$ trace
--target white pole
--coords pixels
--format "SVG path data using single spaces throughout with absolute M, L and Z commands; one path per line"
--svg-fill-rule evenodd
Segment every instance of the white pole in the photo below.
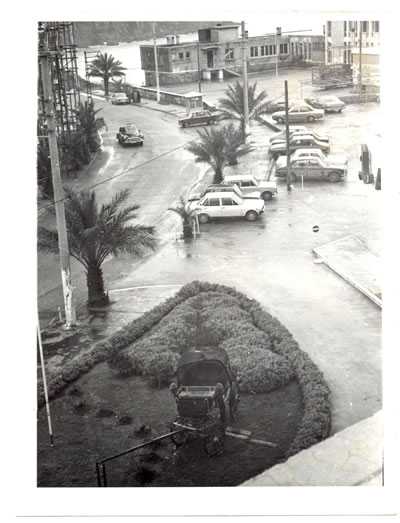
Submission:
M 249 118 L 248 95 L 248 87 L 247 64 L 247 44 L 245 30 L 245 23 L 243 20 L 241 23 L 242 50 L 243 70 L 243 99 L 244 119 L 244 123 L 245 143 L 248 144 L 250 143 L 250 133 Z
M 48 423 L 50 439 L 51 447 L 53 447 L 53 437 L 50 408 L 48 397 L 47 384 L 44 359 L 42 344 L 40 329 L 39 317 L 38 315 L 37 331 L 40 357 L 41 361 L 41 365 L 43 380 L 46 408 Z
M 277 34 L 275 34 L 275 43 L 276 59 L 276 63 L 275 61 L 276 67 L 276 79 L 278 79 L 278 53 L 277 38 Z

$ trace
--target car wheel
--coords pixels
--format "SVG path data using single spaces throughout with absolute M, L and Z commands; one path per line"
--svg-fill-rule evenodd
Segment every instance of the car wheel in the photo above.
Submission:
M 308 120 L 306 121 L 313 122 L 315 121 L 315 117 L 314 116 L 310 116 L 306 119 Z
M 338 111 L 338 113 L 341 113 L 342 112 L 342 108 L 341 107 Z
M 207 124 L 208 122 L 208 125 L 211 125 L 215 123 L 213 119 L 209 119 L 211 120 L 208 120 Z
M 333 172 L 329 174 L 329 180 L 333 183 L 335 183 L 339 181 L 340 177 L 338 173 L 337 172 Z
M 183 126 L 184 128 L 188 126 L 188 123 L 187 122 L 183 122 L 182 124 L 182 128 Z
M 275 120 L 279 123 L 284 123 L 284 118 L 280 117 L 279 117 Z
M 265 192 L 261 195 L 264 200 L 264 201 L 271 200 L 272 198 L 272 193 L 267 191 Z
M 208 222 L 209 222 L 210 219 L 208 215 L 203 213 L 204 214 L 200 214 L 198 218 L 200 223 L 204 224 Z
M 257 212 L 253 211 L 248 211 L 245 216 L 246 220 L 250 221 L 254 221 L 256 220 L 258 216 Z

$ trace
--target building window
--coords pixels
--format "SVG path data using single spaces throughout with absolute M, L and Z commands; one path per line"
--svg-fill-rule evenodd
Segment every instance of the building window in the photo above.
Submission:
M 190 52 L 186 51 L 186 59 L 190 59 Z
M 374 32 L 379 32 L 379 21 L 372 21 L 371 24 L 372 24 L 372 28 L 371 31 Z
M 171 59 L 172 61 L 176 61 L 176 54 L 177 53 L 173 52 L 171 54 Z
M 184 53 L 183 52 L 179 52 L 179 58 L 180 62 L 182 60 L 184 60 Z
M 331 21 L 328 21 L 327 24 L 327 36 L 330 37 L 331 37 Z
M 367 21 L 363 21 L 362 24 L 362 32 L 363 32 L 367 33 L 368 31 L 369 22 Z
M 258 55 L 258 47 L 250 47 L 250 56 L 253 57 L 257 57 Z
M 328 50 L 327 55 L 327 61 L 328 63 L 332 63 L 332 51 L 330 50 Z
M 288 45 L 287 43 L 283 43 L 282 45 L 282 42 L 279 46 L 279 50 L 280 54 L 288 54 Z
M 265 56 L 266 52 L 265 51 L 266 46 L 260 46 L 260 56 Z
M 345 37 L 348 36 L 347 29 L 347 21 L 344 21 L 344 35 Z
M 271 55 L 275 55 L 276 53 L 276 45 L 269 45 L 268 48 L 268 52 L 269 50 L 268 54 Z
M 228 48 L 226 48 L 225 51 L 225 60 L 234 60 L 234 49 Z

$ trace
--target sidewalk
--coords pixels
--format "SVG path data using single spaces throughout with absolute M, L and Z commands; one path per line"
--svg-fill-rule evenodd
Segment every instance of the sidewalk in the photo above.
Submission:
M 325 264 L 375 303 L 382 308 L 382 303 L 381 288 L 379 278 L 379 258 L 369 250 L 359 239 L 351 235 L 324 245 L 313 250 Z

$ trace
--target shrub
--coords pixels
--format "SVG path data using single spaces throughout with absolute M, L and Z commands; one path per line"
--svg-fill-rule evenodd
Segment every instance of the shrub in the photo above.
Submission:
M 289 362 L 285 359 L 267 350 L 252 347 L 247 344 L 236 343 L 230 344 L 226 343 L 224 348 L 228 353 L 232 368 L 236 370 L 238 379 L 240 382 L 240 390 L 244 392 L 253 392 L 258 393 L 271 391 L 288 383 L 294 376 L 293 370 Z

